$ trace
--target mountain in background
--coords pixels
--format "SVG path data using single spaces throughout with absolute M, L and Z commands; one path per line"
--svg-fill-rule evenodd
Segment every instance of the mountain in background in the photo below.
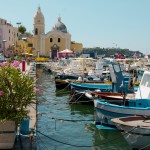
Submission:
M 129 56 L 130 58 L 133 57 L 144 57 L 144 54 L 139 51 L 132 51 L 128 49 L 124 49 L 118 48 L 119 49 L 115 48 L 104 48 L 97 47 L 93 48 L 83 48 L 83 52 L 81 53 L 93 53 L 93 52 L 97 54 L 98 55 L 104 55 L 106 57 L 111 57 L 115 55 L 125 55 L 127 59 Z

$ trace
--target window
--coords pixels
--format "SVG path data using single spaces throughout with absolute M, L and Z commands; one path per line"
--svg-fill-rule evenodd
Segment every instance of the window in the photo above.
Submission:
M 59 43 L 61 41 L 59 37 L 58 40 Z
M 35 35 L 38 35 L 38 29 L 36 27 L 35 31 Z
M 9 32 L 10 34 L 10 30 L 9 28 Z
M 0 44 L 0 48 L 2 48 L 1 42 Z
M 54 39 L 50 38 L 50 42 L 53 42 L 53 40 Z
M 32 47 L 33 45 L 34 44 L 30 43 L 29 42 L 28 47 Z

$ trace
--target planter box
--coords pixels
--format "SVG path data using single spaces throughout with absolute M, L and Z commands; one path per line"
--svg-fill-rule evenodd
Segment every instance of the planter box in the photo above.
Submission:
M 14 121 L 7 121 L 6 123 L 2 123 L 0 120 L 0 149 L 11 149 L 13 148 L 16 136 L 16 126 Z

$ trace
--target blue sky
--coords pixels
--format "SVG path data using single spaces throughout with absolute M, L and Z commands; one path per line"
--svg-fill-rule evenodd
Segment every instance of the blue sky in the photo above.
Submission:
M 146 54 L 150 53 L 150 0 L 23 0 L 0 0 L 0 18 L 6 19 L 9 22 L 14 26 L 18 26 L 15 24 L 20 21 L 27 29 L 27 31 L 32 32 L 33 28 L 33 18 L 39 4 L 45 18 L 45 25 L 46 33 L 50 31 L 56 22 L 58 17 L 61 16 L 62 22 L 66 25 L 68 30 L 72 36 L 72 41 L 81 42 L 84 47 L 114 47 L 127 48 L 134 51 L 138 50 Z

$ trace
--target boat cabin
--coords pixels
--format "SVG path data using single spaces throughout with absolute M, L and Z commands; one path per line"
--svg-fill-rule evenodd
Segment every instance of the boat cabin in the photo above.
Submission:
M 150 99 L 150 72 L 149 71 L 145 71 L 142 78 L 138 89 L 135 96 L 136 99 Z

